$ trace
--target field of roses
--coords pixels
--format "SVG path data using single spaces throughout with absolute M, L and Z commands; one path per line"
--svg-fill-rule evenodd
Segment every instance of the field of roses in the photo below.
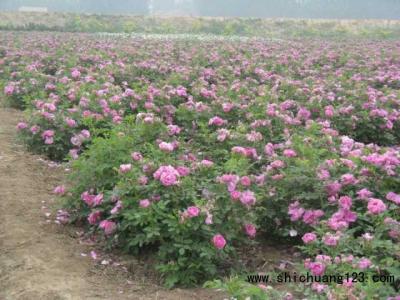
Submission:
M 152 256 L 156 262 L 155 266 L 167 286 L 189 286 L 244 270 L 236 259 L 237 250 L 246 245 L 254 246 L 267 240 L 298 247 L 303 254 L 296 270 L 318 276 L 350 273 L 355 275 L 341 284 L 321 283 L 298 285 L 289 293 L 281 293 L 261 284 L 257 287 L 243 285 L 234 296 L 255 299 L 276 299 L 275 293 L 286 299 L 296 299 L 302 295 L 310 299 L 399 299 L 400 255 L 400 41 L 332 40 L 275 41 L 252 39 L 231 41 L 189 38 L 175 40 L 111 37 L 83 34 L 0 32 L 0 85 L 6 105 L 25 110 L 27 118 L 18 124 L 19 137 L 31 151 L 71 165 L 72 171 L 65 185 L 56 187 L 54 192 L 62 198 L 64 207 L 57 216 L 61 223 L 77 223 L 86 227 L 87 233 L 111 248 L 118 248 L 138 256 Z M 397 282 L 385 283 L 364 279 L 374 275 L 395 276 Z

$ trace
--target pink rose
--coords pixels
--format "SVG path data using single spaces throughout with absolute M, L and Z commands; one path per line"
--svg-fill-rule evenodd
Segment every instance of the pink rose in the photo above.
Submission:
M 143 156 L 138 152 L 133 152 L 131 155 L 132 159 L 136 161 L 139 161 L 143 159 Z
M 130 171 L 132 167 L 132 165 L 130 164 L 121 164 L 119 169 L 121 173 L 126 173 Z
M 165 142 L 161 142 L 159 145 L 159 149 L 163 150 L 161 151 L 171 152 L 175 149 L 174 148 L 173 144 Z
M 285 149 L 283 152 L 283 156 L 288 157 L 296 157 L 297 155 L 296 151 L 292 149 Z
M 387 198 L 388 200 L 393 202 L 398 205 L 400 205 L 400 195 L 397 194 L 393 192 L 389 192 L 386 196 L 386 200 Z
M 374 198 L 370 198 L 368 202 L 368 207 L 367 205 L 368 211 L 368 212 L 375 215 L 379 214 L 383 212 L 387 209 L 387 207 L 383 201 L 379 199 Z
M 202 160 L 201 163 L 201 165 L 205 167 L 209 167 L 213 166 L 214 163 L 212 161 L 206 160 Z
M 240 183 L 244 186 L 250 186 L 251 184 L 251 179 L 247 176 L 243 176 L 242 178 L 241 176 Z
M 325 265 L 319 262 L 313 262 L 309 263 L 309 268 L 312 274 L 316 276 L 319 276 L 324 274 L 325 270 Z
M 76 79 L 80 77 L 81 75 L 81 73 L 76 69 L 74 69 L 71 73 L 72 78 Z
M 252 224 L 245 224 L 245 231 L 247 235 L 253 238 L 254 236 L 255 238 L 256 232 L 256 227 Z
M 361 258 L 358 263 L 358 267 L 363 270 L 369 268 L 372 264 L 372 263 L 369 259 L 365 258 Z
M 343 196 L 339 198 L 339 204 L 341 208 L 348 210 L 351 208 L 352 204 L 352 199 L 350 197 L 346 196 Z
M 241 195 L 241 192 L 239 191 L 233 190 L 235 191 L 230 192 L 230 197 L 231 195 L 232 200 L 236 201 L 240 199 Z
M 247 206 L 250 206 L 255 204 L 256 200 L 255 196 L 253 192 L 249 190 L 245 190 L 247 191 L 242 192 L 240 198 L 241 203 Z
M 55 187 L 54 192 L 53 190 L 54 194 L 61 195 L 65 194 L 66 188 L 65 190 L 65 186 L 62 185 Z
M 312 243 L 312 242 L 316 241 L 317 237 L 315 233 L 305 233 L 302 238 L 303 242 L 306 244 Z
M 104 231 L 106 235 L 110 235 L 115 231 L 117 227 L 115 222 L 108 220 L 104 220 L 100 222 L 99 227 L 104 230 Z
M 24 122 L 19 122 L 17 125 L 17 129 L 20 130 L 25 129 L 29 126 Z
M 220 250 L 224 248 L 226 244 L 226 240 L 225 239 L 221 234 L 218 234 L 213 237 L 212 241 L 215 247 Z
M 186 211 L 187 211 L 187 214 L 189 218 L 197 217 L 199 215 L 200 211 L 201 210 L 197 207 L 195 206 L 192 206 L 188 207 Z
M 88 220 L 89 224 L 93 225 L 100 221 L 101 217 L 101 211 L 97 211 L 90 213 L 90 215 L 88 216 Z
M 173 167 L 171 166 L 161 166 L 153 175 L 154 178 L 160 180 L 160 181 L 164 186 L 168 186 L 177 185 L 179 182 L 180 173 Z
M 144 199 L 139 201 L 139 206 L 143 208 L 145 208 L 149 207 L 151 203 L 150 202 L 148 199 Z

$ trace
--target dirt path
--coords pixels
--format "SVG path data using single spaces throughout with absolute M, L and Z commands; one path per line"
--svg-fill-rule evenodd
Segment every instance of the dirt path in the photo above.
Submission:
M 42 206 L 54 207 L 55 201 L 52 190 L 60 181 L 62 170 L 56 170 L 39 161 L 37 156 L 30 155 L 19 145 L 15 141 L 16 130 L 15 126 L 22 117 L 22 112 L 0 107 L 0 262 L 0 300 L 24 299 L 28 300 L 91 299 L 222 299 L 211 292 L 203 289 L 191 290 L 177 290 L 169 291 L 151 284 L 144 284 L 145 280 L 142 275 L 142 281 L 129 281 L 125 274 L 121 274 L 116 271 L 106 272 L 100 268 L 88 257 L 82 257 L 81 253 L 89 252 L 88 246 L 81 245 L 76 238 L 68 236 L 65 231 L 52 222 L 47 222 Z M 140 277 L 139 273 L 134 278 Z

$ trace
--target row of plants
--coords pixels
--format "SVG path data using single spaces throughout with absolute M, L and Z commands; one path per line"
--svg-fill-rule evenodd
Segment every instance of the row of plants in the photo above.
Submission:
M 245 244 L 256 245 L 266 239 L 297 245 L 303 254 L 303 261 L 295 270 L 317 276 L 361 272 L 369 279 L 376 275 L 394 276 L 395 282 L 374 282 L 353 277 L 342 283 L 320 283 L 297 285 L 294 292 L 281 296 L 290 299 L 304 294 L 311 299 L 382 299 L 398 295 L 400 221 L 399 216 L 400 193 L 399 176 L 399 86 L 399 43 L 369 40 L 358 44 L 321 40 L 302 42 L 222 41 L 103 38 L 85 34 L 33 34 L 2 32 L 0 36 L 0 76 L 6 103 L 25 110 L 27 118 L 18 124 L 19 135 L 30 150 L 60 161 L 70 161 L 72 172 L 65 186 L 54 189 L 64 199 L 65 211 L 59 217 L 62 222 L 78 222 L 86 226 L 88 234 L 105 241 L 110 248 L 118 247 L 140 257 L 150 255 L 157 260 L 157 268 L 167 286 L 198 284 L 210 279 L 236 272 L 243 267 L 235 253 Z M 247 286 L 234 279 L 228 283 L 215 282 L 208 285 L 223 287 L 239 298 L 246 296 L 242 289 L 253 297 L 272 298 L 281 293 L 266 286 Z

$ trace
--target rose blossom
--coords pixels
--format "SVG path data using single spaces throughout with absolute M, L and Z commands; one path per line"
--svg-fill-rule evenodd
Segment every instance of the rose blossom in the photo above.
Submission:
M 108 220 L 104 220 L 100 222 L 99 227 L 99 228 L 103 229 L 106 235 L 110 235 L 115 231 L 117 227 L 115 222 Z
M 385 211 L 387 208 L 386 204 L 381 200 L 379 199 L 374 198 L 370 198 L 368 202 L 368 212 L 375 215 L 379 214 Z
M 195 206 L 192 206 L 188 207 L 186 211 L 189 218 L 197 217 L 199 215 L 200 211 L 201 210 L 197 207 Z
M 132 167 L 132 165 L 130 164 L 121 164 L 119 168 L 120 172 L 122 173 L 126 173 L 130 171 Z
M 60 186 L 55 187 L 54 192 L 53 190 L 54 194 L 61 195 L 65 194 L 65 192 L 66 190 L 64 185 L 60 185 Z
M 143 159 L 142 155 L 138 152 L 133 152 L 131 155 L 132 159 L 136 161 L 139 161 Z
M 369 268 L 372 264 L 372 263 L 369 259 L 365 258 L 361 258 L 358 263 L 358 267 L 362 270 Z
M 90 215 L 88 216 L 88 220 L 89 224 L 93 225 L 100 221 L 101 217 L 101 211 L 97 211 L 90 213 Z
M 226 241 L 224 237 L 220 234 L 216 234 L 213 238 L 212 241 L 215 247 L 220 250 L 224 248 L 226 244 Z
M 245 224 L 245 231 L 247 235 L 251 237 L 255 237 L 256 233 L 256 227 L 252 224 Z
M 302 238 L 303 242 L 306 244 L 312 243 L 312 242 L 316 241 L 317 237 L 315 233 L 305 233 Z
M 149 207 L 151 203 L 150 202 L 148 199 L 143 199 L 139 201 L 139 206 L 143 208 L 145 208 Z
M 255 196 L 253 192 L 249 190 L 245 190 L 247 191 L 242 192 L 240 198 L 241 203 L 247 206 L 250 206 L 255 204 L 256 200 Z

